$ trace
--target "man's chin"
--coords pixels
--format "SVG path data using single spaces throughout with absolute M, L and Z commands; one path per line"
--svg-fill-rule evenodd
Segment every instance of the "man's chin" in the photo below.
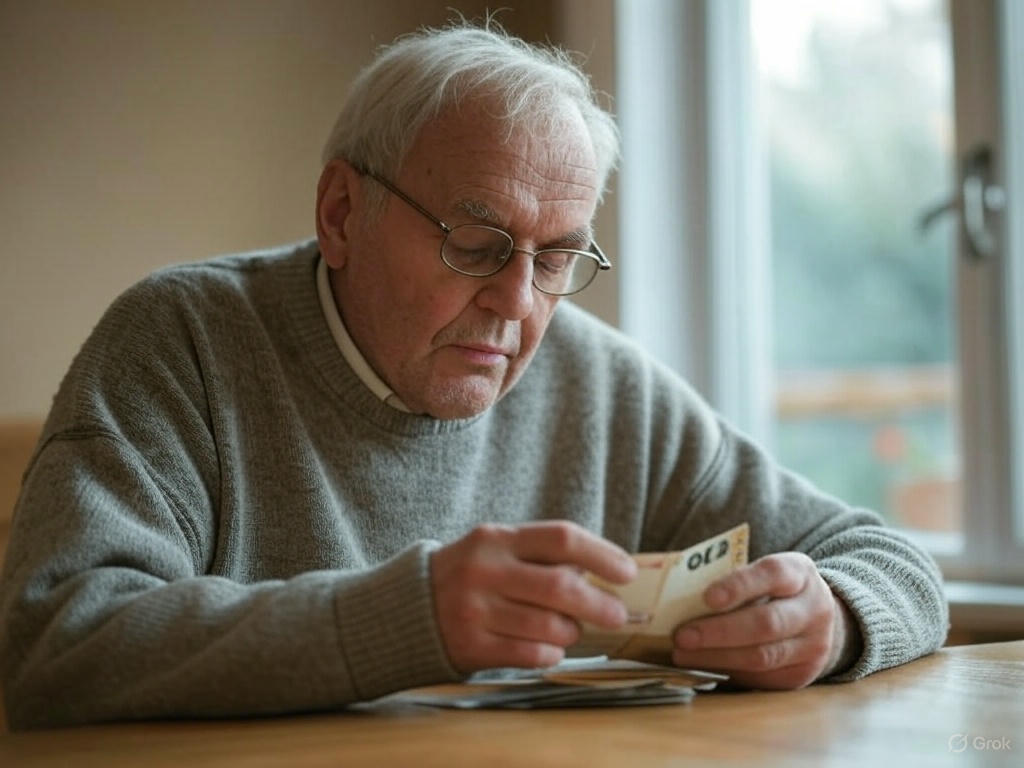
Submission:
M 447 386 L 430 393 L 420 411 L 434 418 L 444 420 L 454 420 L 472 418 L 484 412 L 498 401 L 503 393 L 493 382 L 475 382 L 469 381 Z
M 487 400 L 479 401 L 475 400 L 449 401 L 438 404 L 426 410 L 426 414 L 436 419 L 443 420 L 455 420 L 472 418 L 484 412 L 496 402 L 497 398 L 492 398 Z

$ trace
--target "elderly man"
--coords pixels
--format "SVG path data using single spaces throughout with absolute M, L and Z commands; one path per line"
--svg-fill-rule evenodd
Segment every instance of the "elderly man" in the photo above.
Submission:
M 609 262 L 593 239 L 591 221 L 617 151 L 613 120 L 595 104 L 587 81 L 565 57 L 484 28 L 422 31 L 387 48 L 356 80 L 329 141 L 317 197 L 315 242 L 163 270 L 126 292 L 103 317 L 63 381 L 19 499 L 4 577 L 2 667 L 10 723 L 21 728 L 120 718 L 229 715 L 334 708 L 406 687 L 456 679 L 486 667 L 554 665 L 579 637 L 582 621 L 613 629 L 627 621 L 621 601 L 591 585 L 583 571 L 623 584 L 635 575 L 628 552 L 679 549 L 748 520 L 754 562 L 709 588 L 704 597 L 713 613 L 676 630 L 675 662 L 725 671 L 746 686 L 785 688 L 858 677 L 933 650 L 946 634 L 946 611 L 935 564 L 869 512 L 849 508 L 782 470 L 714 415 L 684 383 L 613 331 L 559 298 L 582 290 Z

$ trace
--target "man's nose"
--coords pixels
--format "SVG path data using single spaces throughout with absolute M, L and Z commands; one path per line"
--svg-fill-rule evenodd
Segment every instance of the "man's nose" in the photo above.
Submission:
M 508 321 L 520 321 L 529 316 L 533 309 L 534 297 L 533 283 L 534 259 L 532 253 L 516 249 L 502 269 L 494 275 L 482 279 L 487 283 L 477 294 L 477 302 L 481 307 L 491 310 Z

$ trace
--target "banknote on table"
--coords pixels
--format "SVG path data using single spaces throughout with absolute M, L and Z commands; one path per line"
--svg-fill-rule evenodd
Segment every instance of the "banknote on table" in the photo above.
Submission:
M 583 634 L 572 650 L 576 655 L 592 655 L 603 654 L 616 659 L 628 659 L 655 664 L 671 664 L 672 646 L 671 632 L 682 623 L 710 613 L 703 599 L 703 592 L 709 584 L 746 563 L 748 554 L 749 526 L 745 523 L 680 552 L 662 553 L 644 553 L 633 555 L 637 565 L 637 577 L 627 585 L 614 585 L 590 574 L 591 581 L 600 587 L 619 596 L 626 605 L 630 619 L 622 629 L 612 632 L 587 624 L 583 624 Z
M 591 659 L 567 659 L 557 666 L 545 669 L 505 669 L 484 671 L 475 675 L 465 684 L 433 687 L 402 692 L 380 700 L 375 706 L 390 703 L 409 704 L 458 709 L 538 709 L 580 707 L 611 707 L 680 704 L 690 702 L 698 691 L 710 690 L 727 677 L 713 673 L 652 665 L 625 660 L 608 660 L 605 656 Z
M 613 688 L 655 682 L 678 687 L 688 687 L 697 690 L 711 690 L 719 683 L 728 679 L 726 675 L 700 670 L 685 669 L 673 666 L 664 666 L 623 659 L 609 659 L 603 656 L 590 659 L 569 659 L 558 665 L 543 671 L 541 677 L 544 681 L 572 685 L 587 685 L 593 687 Z
M 404 704 L 455 709 L 542 709 L 576 707 L 643 706 L 688 703 L 695 695 L 694 689 L 655 682 L 648 682 L 610 687 L 553 683 L 537 680 L 525 685 L 465 686 L 455 690 L 418 689 L 393 696 L 391 700 Z

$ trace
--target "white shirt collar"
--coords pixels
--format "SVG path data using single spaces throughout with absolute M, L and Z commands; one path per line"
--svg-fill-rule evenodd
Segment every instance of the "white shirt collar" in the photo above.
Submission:
M 329 281 L 327 264 L 321 255 L 318 262 L 316 279 L 319 299 L 326 323 L 343 357 L 359 378 L 377 397 L 390 406 L 405 412 L 410 411 L 371 367 L 356 346 L 345 326 L 335 303 Z

